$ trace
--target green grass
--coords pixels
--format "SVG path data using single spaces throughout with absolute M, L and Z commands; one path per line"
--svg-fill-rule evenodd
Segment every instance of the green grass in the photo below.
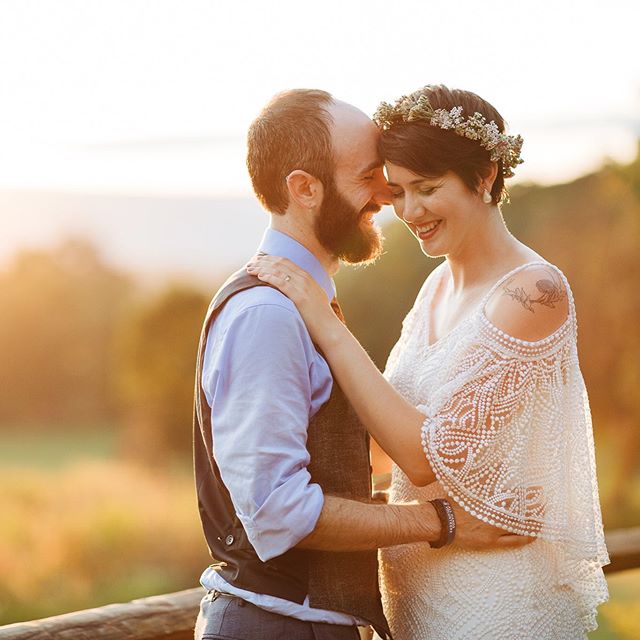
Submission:
M 103 460 L 114 458 L 117 450 L 117 433 L 113 427 L 96 426 L 83 430 L 76 429 L 62 432 L 57 429 L 35 431 L 26 429 L 20 430 L 16 427 L 0 429 L 0 468 L 8 468 L 59 469 L 77 461 L 90 459 Z
M 200 573 L 210 563 L 200 528 L 191 474 L 159 474 L 130 463 L 113 460 L 87 460 L 70 463 L 57 469 L 5 468 L 0 469 L 0 503 L 3 507 L 0 522 L 0 624 L 29 620 L 130 599 L 197 586 Z
M 640 569 L 635 569 L 609 575 L 607 579 L 610 592 L 610 600 L 599 608 L 599 628 L 589 635 L 590 640 L 637 640 L 640 636 Z

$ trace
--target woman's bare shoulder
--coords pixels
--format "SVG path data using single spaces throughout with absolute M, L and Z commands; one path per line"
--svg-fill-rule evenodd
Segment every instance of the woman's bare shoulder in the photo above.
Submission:
M 517 270 L 500 284 L 489 299 L 485 308 L 485 313 L 489 321 L 510 336 L 527 341 L 539 341 L 552 334 L 564 324 L 570 312 L 569 291 L 566 279 L 558 268 L 548 263 L 537 262 Z

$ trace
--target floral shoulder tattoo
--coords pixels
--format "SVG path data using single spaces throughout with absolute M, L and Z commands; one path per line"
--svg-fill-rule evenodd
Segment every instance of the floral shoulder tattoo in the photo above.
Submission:
M 550 269 L 546 271 L 546 277 L 536 280 L 536 292 L 531 294 L 523 287 L 510 288 L 509 284 L 513 282 L 514 278 L 506 282 L 503 288 L 504 295 L 507 295 L 533 313 L 535 312 L 534 305 L 538 304 L 551 308 L 555 308 L 555 304 L 568 297 L 561 277 L 554 271 Z

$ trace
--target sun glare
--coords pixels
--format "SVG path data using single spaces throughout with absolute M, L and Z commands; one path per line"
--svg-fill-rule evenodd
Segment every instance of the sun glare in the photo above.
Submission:
M 551 182 L 567 180 L 597 166 L 606 155 L 625 162 L 632 155 L 639 132 L 640 58 L 633 51 L 639 11 L 635 3 L 624 3 L 604 17 L 595 3 L 557 3 L 533 12 L 527 2 L 478 14 L 465 10 L 475 5 L 469 0 L 457 4 L 456 35 L 437 26 L 444 19 L 422 2 L 405 3 L 412 20 L 398 19 L 393 26 L 381 20 L 389 6 L 377 0 L 365 4 L 331 2 L 304 27 L 292 0 L 268 10 L 258 1 L 219 8 L 211 2 L 136 1 L 97 3 L 66 0 L 52 4 L 11 0 L 0 5 L 0 85 L 3 89 L 0 124 L 0 188 L 130 191 L 165 193 L 251 194 L 244 165 L 244 133 L 253 116 L 273 93 L 292 86 L 319 86 L 371 113 L 381 99 L 390 99 L 430 81 L 475 90 L 496 104 L 515 131 L 525 134 L 524 165 L 517 179 Z M 167 143 L 167 139 L 201 141 L 191 145 Z M 615 14 L 615 30 L 605 27 Z M 572 126 L 557 126 L 568 119 Z

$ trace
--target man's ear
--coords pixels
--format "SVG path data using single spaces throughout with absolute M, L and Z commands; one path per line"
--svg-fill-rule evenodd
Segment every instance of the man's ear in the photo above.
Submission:
M 290 201 L 302 208 L 310 210 L 315 210 L 320 206 L 323 196 L 323 186 L 320 180 L 307 172 L 302 170 L 293 170 L 286 178 L 286 182 L 289 195 Z

